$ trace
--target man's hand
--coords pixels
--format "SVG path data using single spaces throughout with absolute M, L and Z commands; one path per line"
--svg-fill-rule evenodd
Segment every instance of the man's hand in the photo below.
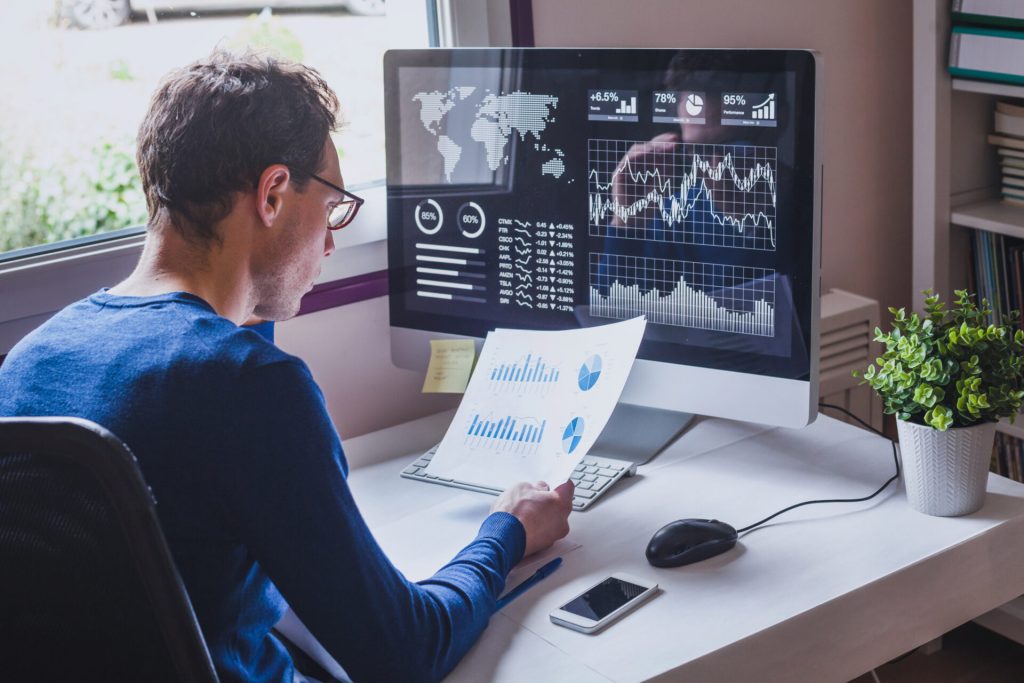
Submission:
M 526 546 L 524 555 L 527 556 L 550 547 L 555 541 L 566 536 L 569 530 L 568 516 L 572 509 L 574 485 L 571 481 L 567 481 L 552 491 L 546 483 L 540 481 L 536 484 L 519 483 L 504 492 L 492 507 L 491 512 L 507 512 L 515 516 L 524 526 L 526 533 Z

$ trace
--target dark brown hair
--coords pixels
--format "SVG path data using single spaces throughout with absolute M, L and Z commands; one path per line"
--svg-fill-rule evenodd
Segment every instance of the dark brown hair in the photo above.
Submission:
M 234 193 L 255 187 L 262 172 L 273 163 L 288 166 L 300 191 L 322 164 L 323 145 L 329 132 L 337 128 L 338 98 L 317 71 L 305 66 L 255 54 L 236 55 L 219 49 L 206 58 L 165 76 L 152 97 L 138 133 L 136 154 L 151 225 L 162 208 L 168 211 L 172 224 L 185 238 L 201 244 L 219 240 L 214 226 L 231 211 Z

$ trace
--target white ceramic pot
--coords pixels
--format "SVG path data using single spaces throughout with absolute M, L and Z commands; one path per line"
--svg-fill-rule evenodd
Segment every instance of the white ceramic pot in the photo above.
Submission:
M 914 509 L 926 514 L 938 516 L 956 516 L 969 514 L 980 509 L 984 501 L 996 426 L 995 422 L 983 423 L 969 427 L 951 428 L 943 433 L 929 426 L 897 420 L 904 481 L 909 502 Z

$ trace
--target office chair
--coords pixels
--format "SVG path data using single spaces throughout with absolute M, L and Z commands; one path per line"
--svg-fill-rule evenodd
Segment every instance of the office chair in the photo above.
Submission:
M 217 682 L 217 677 L 188 597 L 157 520 L 153 498 L 129 449 L 109 431 L 87 420 L 72 418 L 0 418 L 0 676 L 6 681 L 160 681 Z

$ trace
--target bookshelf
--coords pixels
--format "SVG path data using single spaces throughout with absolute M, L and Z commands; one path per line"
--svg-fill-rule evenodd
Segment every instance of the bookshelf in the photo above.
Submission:
M 1017 238 L 1024 238 L 1024 207 L 1008 204 L 996 199 L 987 199 L 956 207 L 951 210 L 950 221 L 952 225 L 989 231 L 999 233 Z
M 954 78 L 951 83 L 951 88 L 958 91 L 969 92 L 1005 97 L 1024 98 L 1024 86 L 1022 86 Z M 945 66 L 945 60 L 942 65 Z
M 930 287 L 948 298 L 956 288 L 970 287 L 968 262 L 970 251 L 969 230 L 983 230 L 1024 239 L 1024 208 L 1004 204 L 998 200 L 1000 180 L 995 152 L 986 141 L 991 130 L 994 105 L 998 99 L 1024 98 L 1024 87 L 953 78 L 946 72 L 950 29 L 950 0 L 914 0 L 912 30 L 913 79 L 913 243 L 912 288 L 914 310 L 923 308 L 922 290 Z M 1024 596 L 979 618 L 976 622 L 1024 645 Z M 998 431 L 1024 440 L 1024 414 L 1012 426 L 1007 419 L 1000 422 Z

